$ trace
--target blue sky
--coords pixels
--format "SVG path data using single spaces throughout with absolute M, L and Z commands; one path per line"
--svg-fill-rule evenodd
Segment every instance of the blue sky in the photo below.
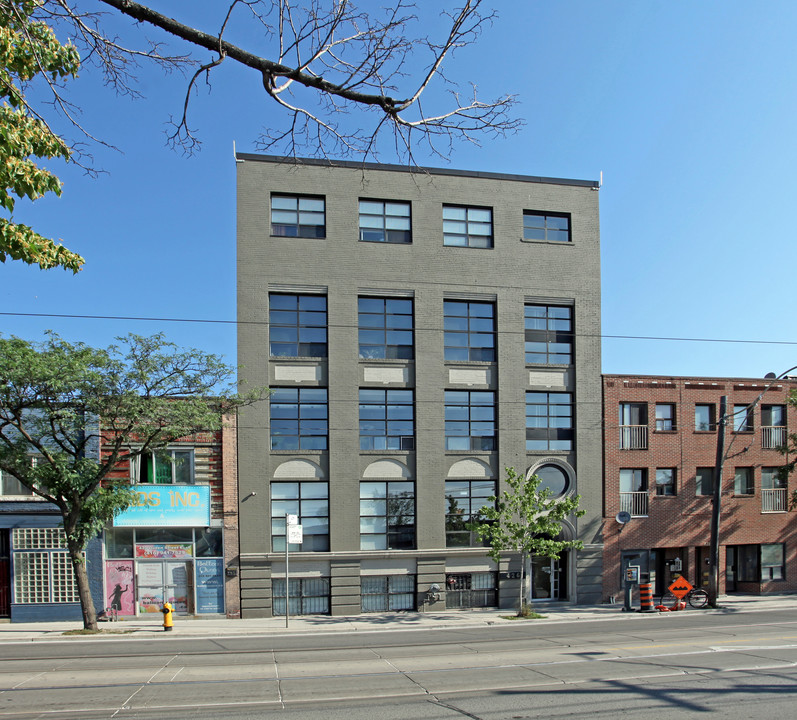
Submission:
M 792 329 L 794 236 L 793 219 L 797 153 L 794 125 L 797 79 L 797 4 L 777 1 L 762 5 L 743 2 L 495 1 L 500 16 L 475 45 L 456 54 L 446 67 L 450 78 L 475 83 L 484 96 L 517 93 L 525 128 L 507 139 L 454 147 L 447 166 L 453 168 L 596 180 L 602 171 L 603 372 L 758 377 L 797 365 L 797 337 Z M 122 151 L 93 147 L 96 164 L 107 172 L 93 179 L 74 167 L 54 167 L 65 182 L 63 197 L 18 204 L 16 217 L 86 256 L 86 268 L 76 276 L 59 270 L 44 272 L 10 262 L 0 267 L 0 312 L 192 319 L 212 322 L 78 319 L 0 315 L 1 332 L 37 340 L 48 327 L 73 340 L 106 346 L 119 334 L 162 332 L 179 344 L 219 353 L 235 364 L 235 204 L 233 141 L 239 151 L 255 151 L 254 140 L 279 110 L 262 95 L 255 72 L 223 66 L 209 95 L 204 90 L 193 100 L 192 121 L 204 143 L 200 153 L 188 159 L 165 147 L 165 121 L 180 110 L 185 82 L 179 75 L 165 76 L 152 66 L 140 72 L 144 101 L 115 96 L 89 68 L 69 88 L 90 130 Z M 168 14 L 180 15 L 183 2 L 151 2 Z M 441 159 L 418 153 L 418 163 L 446 167 Z M 432 4 L 422 3 L 426 26 L 435 25 Z M 639 337 L 694 339 L 687 341 L 643 340 Z

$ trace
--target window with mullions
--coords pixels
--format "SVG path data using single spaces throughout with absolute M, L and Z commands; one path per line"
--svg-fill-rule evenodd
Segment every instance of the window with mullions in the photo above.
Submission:
M 412 359 L 414 343 L 413 334 L 413 301 L 409 299 L 360 297 L 358 301 L 359 355 L 360 359 Z
M 20 604 L 63 603 L 78 603 L 79 598 L 69 556 L 65 549 L 65 537 L 62 529 L 26 528 L 12 529 L 14 580 L 14 602 Z
M 449 361 L 495 361 L 495 311 L 493 303 L 447 300 L 444 303 L 444 360 Z
M 33 491 L 21 484 L 20 481 L 9 474 L 0 470 L 0 496 L 6 497 L 9 496 L 33 496 Z
M 675 414 L 675 405 L 671 403 L 656 403 L 655 408 L 655 415 L 656 431 L 672 431 L 676 429 Z
M 555 214 L 530 211 L 524 211 L 524 240 L 531 240 L 555 242 L 567 242 L 571 241 L 570 226 L 570 214 Z
M 271 482 L 271 516 L 272 552 L 285 551 L 286 535 L 286 515 L 296 515 L 302 527 L 303 539 L 302 545 L 290 544 L 290 550 L 303 551 L 329 551 L 329 485 L 325 482 L 312 481 L 308 482 Z
M 551 306 L 535 304 L 527 304 L 525 308 L 525 360 L 527 364 L 572 364 L 573 333 L 572 328 L 572 308 L 565 306 Z
M 782 580 L 785 576 L 785 556 L 783 544 L 777 543 L 775 544 L 749 545 L 737 546 L 737 580 L 745 582 L 760 582 L 772 580 Z
M 289 578 L 290 615 L 329 614 L 330 610 L 330 578 Z M 273 612 L 275 616 L 284 616 L 286 607 L 285 578 L 274 578 L 272 582 L 272 596 Z
M 485 545 L 475 532 L 469 529 L 469 524 L 485 520 L 480 510 L 486 507 L 494 507 L 494 503 L 488 500 L 496 495 L 496 483 L 492 480 L 447 480 L 445 484 L 446 516 L 445 526 L 447 547 L 473 547 Z
M 495 393 L 491 391 L 471 391 L 445 390 L 445 449 L 453 451 L 495 451 L 497 444 Z
M 753 495 L 754 491 L 754 476 L 752 467 L 736 467 L 734 473 L 734 495 L 743 496 Z
M 359 240 L 365 242 L 375 242 L 405 244 L 411 243 L 411 208 L 410 203 L 406 202 L 367 200 L 359 200 Z
M 493 247 L 492 224 L 492 210 L 488 208 L 443 205 L 443 214 L 444 245 L 479 248 L 489 248 Z
M 328 418 L 327 389 L 323 388 L 278 388 L 273 390 L 270 396 L 270 433 L 272 450 L 327 450 Z
M 676 468 L 657 468 L 655 481 L 656 483 L 656 495 L 661 496 L 672 496 L 676 495 Z
M 710 467 L 696 468 L 696 496 L 712 496 L 714 492 L 714 468 Z
M 359 389 L 359 429 L 361 450 L 414 450 L 414 391 L 408 390 Z
M 695 404 L 695 431 L 701 432 L 714 431 L 716 430 L 715 404 Z
M 572 394 L 566 393 L 526 392 L 526 451 L 551 450 L 568 451 L 573 449 L 573 413 Z
M 271 195 L 271 217 L 272 235 L 286 237 L 325 238 L 325 199 L 321 197 L 286 195 Z
M 324 295 L 269 294 L 269 326 L 270 356 L 275 357 L 327 357 L 327 300 Z
M 131 460 L 131 468 L 134 483 L 143 484 L 192 484 L 194 480 L 194 455 L 193 450 L 166 449 L 136 457 Z
M 415 610 L 416 577 L 412 575 L 394 575 L 392 576 L 361 576 L 361 606 L 362 612 L 382 612 L 408 610 Z
M 749 432 L 753 431 L 753 408 L 746 404 L 735 404 L 733 407 L 733 431 L 738 432 Z
M 402 550 L 415 548 L 415 488 L 413 482 L 399 481 L 369 481 L 360 483 L 360 550 Z

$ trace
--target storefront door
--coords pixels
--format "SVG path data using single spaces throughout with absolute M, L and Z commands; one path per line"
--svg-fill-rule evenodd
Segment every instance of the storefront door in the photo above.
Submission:
M 139 613 L 159 612 L 165 601 L 171 602 L 176 613 L 186 613 L 193 612 L 193 581 L 190 561 L 138 561 L 138 591 Z
M 551 558 L 533 555 L 531 563 L 531 600 L 558 600 L 565 599 L 564 589 L 561 584 L 562 576 L 562 564 L 559 558 Z

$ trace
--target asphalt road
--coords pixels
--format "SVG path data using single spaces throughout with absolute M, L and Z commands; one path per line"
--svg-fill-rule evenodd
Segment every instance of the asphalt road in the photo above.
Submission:
M 527 718 L 646 717 L 673 719 L 721 714 L 724 720 L 793 718 L 797 713 L 797 622 L 792 612 L 773 611 L 732 615 L 698 613 L 624 616 L 609 620 L 551 624 L 530 621 L 490 627 L 368 633 L 194 638 L 72 638 L 57 642 L 2 643 L 0 650 L 0 718 L 41 718 L 236 719 L 267 717 L 388 720 L 421 717 L 430 720 L 458 718 L 523 720 Z

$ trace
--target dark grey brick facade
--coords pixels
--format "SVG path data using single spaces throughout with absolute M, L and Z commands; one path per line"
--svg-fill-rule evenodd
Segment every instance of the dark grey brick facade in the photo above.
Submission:
M 330 551 L 291 553 L 291 578 L 327 578 L 331 587 L 330 612 L 340 614 L 361 612 L 361 577 L 411 575 L 417 580 L 416 609 L 437 610 L 453 604 L 445 590 L 453 575 L 499 571 L 497 603 L 511 608 L 517 597 L 516 563 L 506 561 L 497 569 L 480 548 L 446 548 L 446 478 L 502 478 L 506 466 L 529 472 L 544 460 L 564 468 L 587 513 L 565 530 L 586 545 L 562 562 L 560 599 L 581 603 L 596 602 L 601 596 L 602 449 L 601 444 L 599 197 L 597 183 L 433 169 L 418 170 L 382 165 L 291 160 L 246 154 L 238 155 L 238 351 L 242 380 L 250 385 L 328 388 L 329 409 L 328 451 L 271 451 L 269 402 L 242 410 L 239 422 L 239 473 L 242 617 L 268 616 L 273 612 L 272 579 L 284 578 L 284 552 L 271 552 L 270 489 L 272 480 L 326 479 L 329 483 Z M 360 483 L 364 478 L 397 479 L 403 477 L 415 482 L 416 528 L 415 550 L 360 550 Z M 269 357 L 269 292 L 323 294 L 328 300 L 328 358 Z M 413 298 L 414 305 L 414 360 L 358 360 L 358 296 Z M 360 450 L 358 392 L 360 388 L 412 388 L 415 393 L 415 448 L 392 451 Z M 497 345 L 496 362 L 448 362 L 444 360 L 443 302 L 449 299 L 494 302 Z M 445 451 L 445 390 L 492 390 L 497 398 L 497 451 Z M 524 304 L 528 303 L 571 306 L 576 336 L 571 364 L 525 364 Z M 573 451 L 526 451 L 525 391 L 573 393 Z M 270 205 L 274 193 L 324 197 L 326 228 L 323 239 L 272 236 Z M 362 198 L 411 203 L 412 244 L 359 242 L 357 205 Z M 443 204 L 492 209 L 493 248 L 443 246 Z M 572 242 L 524 241 L 524 210 L 570 215 Z M 441 590 L 427 598 L 432 583 Z

